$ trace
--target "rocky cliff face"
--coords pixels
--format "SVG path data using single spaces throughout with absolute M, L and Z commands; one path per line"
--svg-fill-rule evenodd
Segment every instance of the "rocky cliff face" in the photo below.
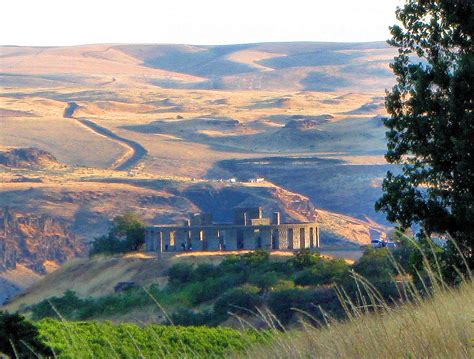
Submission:
M 83 255 L 85 253 L 85 249 L 70 230 L 68 225 L 65 221 L 45 215 L 38 216 L 19 212 L 8 208 L 2 208 L 0 211 L 0 272 L 14 269 L 20 264 L 39 274 L 46 274 L 45 262 L 51 262 L 60 264 L 71 258 Z
M 44 150 L 34 147 L 29 148 L 18 148 L 0 151 L 0 165 L 11 168 L 32 168 L 36 169 L 43 168 L 49 168 L 64 167 L 52 154 Z

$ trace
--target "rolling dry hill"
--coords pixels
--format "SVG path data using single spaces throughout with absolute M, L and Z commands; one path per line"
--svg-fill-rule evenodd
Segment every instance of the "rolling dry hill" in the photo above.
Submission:
M 395 53 L 383 42 L 368 43 L 273 43 L 213 46 L 171 45 L 90 45 L 70 47 L 23 47 L 5 46 L 0 48 L 1 70 L 1 80 L 5 87 L 38 87 L 86 85 L 109 86 L 117 87 L 128 81 L 151 84 L 164 88 L 257 90 L 354 91 L 382 91 L 393 79 L 387 65 Z
M 373 210 L 373 202 L 380 194 L 381 179 L 390 167 L 384 161 L 384 128 L 380 119 L 385 115 L 383 101 L 384 89 L 394 83 L 388 67 L 395 52 L 383 43 L 266 43 L 220 46 L 162 45 L 123 45 L 103 44 L 66 47 L 0 47 L 0 208 L 7 207 L 25 218 L 46 217 L 64 224 L 81 245 L 104 233 L 113 217 L 127 210 L 136 211 L 150 223 L 171 223 L 194 211 L 212 211 L 217 220 L 227 220 L 234 206 L 263 205 L 266 210 L 281 209 L 290 220 L 319 219 L 323 232 L 323 245 L 350 248 L 385 234 L 388 225 L 383 216 Z M 0 286 L 13 293 L 29 286 L 38 278 L 70 258 L 85 252 L 65 250 L 57 255 L 36 256 L 35 251 L 41 249 L 30 244 L 29 251 L 22 251 L 0 275 Z M 50 231 L 38 231 L 29 236 L 17 229 L 12 238 L 22 239 L 49 238 Z M 5 252 L 12 254 L 18 246 L 9 239 Z M 247 180 L 263 175 L 267 181 L 256 184 Z M 56 231 L 54 235 L 67 241 L 68 235 Z M 236 178 L 237 183 L 229 183 L 228 178 Z M 8 242 L 0 237 L 0 245 Z

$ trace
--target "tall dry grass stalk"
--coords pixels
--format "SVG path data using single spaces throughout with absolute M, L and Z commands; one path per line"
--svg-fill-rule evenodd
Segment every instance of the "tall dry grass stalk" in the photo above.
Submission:
M 259 347 L 247 353 L 247 357 L 262 358 L 401 358 L 472 358 L 474 347 L 473 339 L 474 299 L 474 284 L 465 283 L 457 289 L 448 289 L 419 304 L 412 303 L 375 313 L 353 316 L 345 322 L 330 322 L 320 329 L 305 325 L 303 330 L 297 329 L 288 331 L 277 337 L 271 345 Z
M 462 276 L 462 283 L 456 288 L 448 286 L 443 280 L 438 262 L 430 263 L 426 255 L 420 249 L 423 259 L 425 273 L 419 277 L 423 290 L 417 289 L 412 281 L 404 281 L 398 287 L 401 300 L 389 305 L 372 285 L 364 278 L 354 273 L 353 278 L 357 284 L 358 294 L 355 301 L 346 294 L 343 289 L 338 289 L 339 299 L 347 315 L 347 321 L 335 321 L 323 312 L 324 321 L 318 329 L 302 321 L 302 328 L 285 330 L 280 335 L 276 335 L 271 343 L 250 349 L 245 356 L 252 358 L 439 358 L 474 358 L 474 284 L 472 280 L 472 274 L 465 260 L 466 270 L 464 275 L 456 268 L 452 268 Z M 260 312 L 260 316 L 273 328 L 282 328 L 271 313 Z M 406 276 L 402 269 L 394 262 L 400 276 Z

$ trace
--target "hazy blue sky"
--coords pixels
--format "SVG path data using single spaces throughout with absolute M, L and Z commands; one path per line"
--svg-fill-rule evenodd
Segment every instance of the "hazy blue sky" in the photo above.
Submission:
M 389 37 L 388 27 L 395 22 L 394 12 L 397 5 L 402 5 L 404 0 L 219 0 L 75 0 L 2 0 L 0 6 L 0 45 L 71 45 L 93 43 L 165 43 L 220 44 L 272 41 L 366 41 L 385 40 Z

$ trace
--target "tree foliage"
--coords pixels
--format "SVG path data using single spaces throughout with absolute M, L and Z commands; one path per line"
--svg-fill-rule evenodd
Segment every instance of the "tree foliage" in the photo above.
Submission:
M 386 211 L 388 220 L 396 222 L 405 228 L 415 224 L 420 225 L 426 234 L 445 233 L 451 236 L 459 245 L 464 255 L 473 263 L 474 221 L 474 47 L 473 39 L 474 27 L 474 2 L 467 0 L 408 0 L 404 7 L 397 9 L 397 17 L 401 24 L 391 27 L 392 38 L 388 42 L 398 49 L 398 55 L 391 66 L 396 77 L 397 83 L 386 95 L 386 107 L 391 117 L 384 121 L 387 128 L 388 149 L 386 156 L 388 162 L 401 165 L 402 172 L 398 175 L 388 172 L 383 184 L 384 193 L 376 205 L 376 209 Z
M 229 290 L 222 295 L 216 302 L 214 306 L 214 313 L 219 316 L 224 316 L 229 313 L 240 314 L 244 314 L 248 315 L 256 312 L 256 308 L 262 305 L 262 298 L 258 294 L 259 288 L 248 285 L 246 286 Z
M 299 270 L 303 269 L 319 264 L 323 261 L 319 253 L 318 252 L 312 253 L 311 253 L 309 249 L 303 249 L 295 252 L 293 257 L 292 260 L 292 264 L 295 269 Z
M 91 254 L 108 253 L 122 253 L 132 251 L 136 251 L 140 249 L 144 243 L 145 239 L 145 224 L 141 218 L 137 214 L 129 212 L 114 218 L 108 234 L 98 238 L 96 238 L 92 245 Z
M 31 323 L 26 321 L 24 317 L 18 314 L 11 314 L 4 312 L 0 312 L 0 352 L 5 354 L 12 358 L 36 358 L 40 356 L 51 356 L 52 354 L 51 350 L 40 341 L 38 329 Z

